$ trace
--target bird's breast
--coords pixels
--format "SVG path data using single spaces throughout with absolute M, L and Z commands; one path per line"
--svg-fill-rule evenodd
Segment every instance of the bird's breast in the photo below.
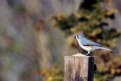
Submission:
M 88 50 L 93 50 L 93 46 L 83 46 L 83 49 Z
M 88 51 L 89 50 L 93 50 L 93 46 L 85 45 L 84 46 L 81 42 L 81 40 L 77 39 L 78 42 L 81 48 Z

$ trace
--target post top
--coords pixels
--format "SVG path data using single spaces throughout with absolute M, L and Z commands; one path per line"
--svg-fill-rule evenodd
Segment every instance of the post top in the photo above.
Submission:
M 81 53 L 75 53 L 77 54 L 73 54 L 72 56 L 65 56 L 68 57 L 88 57 L 88 58 L 93 56 L 87 56 Z

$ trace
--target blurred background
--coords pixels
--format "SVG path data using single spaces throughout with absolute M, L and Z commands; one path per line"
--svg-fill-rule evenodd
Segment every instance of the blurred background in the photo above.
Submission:
M 106 51 L 100 50 L 95 51 L 91 55 L 95 57 L 95 63 L 97 67 L 94 77 L 94 81 L 121 81 L 121 61 L 120 63 L 121 55 L 121 35 L 120 37 L 121 31 L 121 0 L 28 0 L 0 0 L 0 81 L 63 81 L 63 77 L 64 71 L 63 73 L 64 55 L 72 55 L 76 53 L 80 52 L 81 48 L 79 48 L 77 42 L 73 37 L 73 35 L 83 32 L 85 36 L 89 39 L 98 43 L 104 46 L 116 51 L 112 53 Z

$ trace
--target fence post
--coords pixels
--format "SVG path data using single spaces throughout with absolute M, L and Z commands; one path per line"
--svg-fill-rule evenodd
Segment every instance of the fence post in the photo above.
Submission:
M 93 81 L 94 69 L 94 57 L 90 56 L 81 55 L 80 53 L 81 56 L 65 56 L 64 59 L 64 63 L 65 61 L 64 66 L 64 81 Z

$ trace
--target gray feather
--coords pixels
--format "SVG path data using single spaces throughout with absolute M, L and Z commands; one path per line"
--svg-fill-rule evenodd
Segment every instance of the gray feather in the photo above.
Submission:
M 89 45 L 94 46 L 101 46 L 101 45 L 91 41 L 86 39 L 87 38 L 82 37 L 81 42 L 84 46 L 89 46 L 87 45 L 91 46 Z

